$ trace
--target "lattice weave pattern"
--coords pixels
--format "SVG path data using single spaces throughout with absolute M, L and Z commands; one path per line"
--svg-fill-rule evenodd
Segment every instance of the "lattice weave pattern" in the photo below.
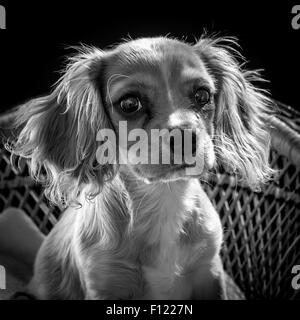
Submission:
M 292 276 L 291 271 L 293 266 L 300 263 L 300 170 L 290 163 L 287 158 L 273 150 L 271 154 L 272 168 L 280 169 L 278 178 L 267 186 L 261 192 L 257 193 L 236 184 L 234 178 L 224 174 L 218 176 L 216 183 L 206 187 L 209 195 L 221 216 L 224 229 L 225 237 L 223 252 L 223 260 L 227 271 L 232 276 L 248 298 L 262 299 L 266 298 L 270 299 L 274 298 L 291 299 L 300 298 L 300 293 L 293 289 L 291 285 Z

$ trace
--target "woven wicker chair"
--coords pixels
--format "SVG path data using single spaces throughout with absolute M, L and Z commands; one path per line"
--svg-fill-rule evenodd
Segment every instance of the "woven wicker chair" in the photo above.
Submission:
M 254 192 L 236 183 L 236 178 L 225 173 L 218 173 L 210 184 L 205 185 L 208 194 L 220 214 L 225 232 L 225 240 L 222 254 L 225 267 L 227 271 L 243 291 L 248 299 L 300 299 L 300 290 L 294 290 L 291 285 L 292 277 L 291 269 L 295 265 L 300 265 L 300 113 L 287 106 L 276 102 L 278 109 L 277 117 L 271 120 L 273 126 L 272 133 L 272 142 L 271 159 L 272 167 L 279 170 L 279 175 L 260 192 Z M 41 187 L 32 181 L 28 174 L 28 169 L 26 165 L 19 172 L 10 165 L 9 154 L 1 144 L 0 151 L 0 212 L 10 206 L 15 206 L 23 209 L 31 218 L 43 233 L 47 234 L 55 224 L 60 215 L 60 210 L 49 206 L 42 193 Z M 5 138 L 11 133 L 6 128 L 14 116 L 13 112 L 0 116 L 0 132 Z

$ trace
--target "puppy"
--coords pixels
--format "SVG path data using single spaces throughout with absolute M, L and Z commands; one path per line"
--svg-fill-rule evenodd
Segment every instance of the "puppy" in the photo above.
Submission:
M 202 188 L 201 181 L 207 179 L 212 169 L 221 166 L 237 175 L 244 184 L 256 189 L 271 177 L 272 171 L 268 163 L 269 144 L 270 140 L 265 119 L 269 112 L 270 101 L 263 91 L 256 88 L 252 83 L 260 78 L 258 73 L 244 70 L 238 61 L 234 40 L 204 37 L 193 45 L 171 38 L 159 37 L 131 40 L 104 51 L 88 47 L 81 48 L 79 53 L 71 58 L 59 82 L 49 95 L 32 100 L 20 107 L 16 124 L 20 129 L 17 140 L 9 147 L 13 154 L 29 159 L 32 177 L 44 183 L 46 196 L 55 204 L 65 209 L 61 218 L 45 240 L 36 259 L 34 276 L 28 287 L 29 292 L 39 299 L 226 299 L 224 273 L 219 254 L 222 243 L 222 228 L 218 214 Z M 139 155 L 132 139 L 126 140 L 120 124 L 124 124 L 133 136 L 142 131 L 146 135 L 140 138 Z M 106 156 L 102 147 L 106 144 L 122 144 L 122 148 L 118 148 L 110 161 L 102 161 Z M 152 155 L 161 155 L 165 149 L 169 140 L 170 161 L 150 162 Z M 155 130 L 165 130 L 159 145 L 144 139 L 152 134 Z M 176 144 L 174 136 L 164 140 L 166 133 L 176 129 L 182 141 Z M 104 128 L 115 134 L 115 138 L 99 134 Z M 186 159 L 178 164 L 174 158 L 184 154 Z M 191 140 L 184 140 L 184 132 L 190 132 Z M 143 153 L 143 161 L 136 161 Z M 194 164 L 186 161 L 192 157 Z M 181 151 L 190 146 L 190 151 Z

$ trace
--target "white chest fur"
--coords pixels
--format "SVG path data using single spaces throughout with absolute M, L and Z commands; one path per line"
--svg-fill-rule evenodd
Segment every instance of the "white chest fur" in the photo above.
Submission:
M 217 254 L 220 248 L 222 239 L 222 231 L 218 215 L 197 180 L 192 180 L 188 181 L 179 181 L 160 185 L 155 187 L 151 186 L 142 200 L 135 201 L 136 205 L 136 225 L 139 229 L 138 233 L 145 238 L 148 245 L 155 246 L 156 250 L 152 256 L 152 260 L 150 264 L 143 266 L 144 276 L 150 290 L 147 295 L 146 299 L 187 299 L 191 297 L 192 286 L 190 274 L 192 269 L 197 268 L 197 264 L 206 263 L 208 259 L 212 259 L 215 254 Z M 140 197 L 136 192 L 137 196 L 136 200 Z M 195 205 L 200 203 L 200 207 Z M 147 190 L 140 190 L 144 192 Z

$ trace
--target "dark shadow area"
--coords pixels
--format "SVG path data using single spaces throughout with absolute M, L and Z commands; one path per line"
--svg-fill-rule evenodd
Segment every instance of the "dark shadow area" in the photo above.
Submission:
M 78 2 L 48 3 L 40 2 L 35 4 L 4 2 L 7 14 L 7 30 L 0 30 L 0 71 L 1 84 L 0 111 L 6 110 L 32 97 L 47 93 L 60 75 L 56 72 L 63 67 L 64 56 L 74 51 L 70 49 L 66 50 L 66 46 L 82 43 L 94 45 L 104 48 L 129 36 L 134 37 L 165 35 L 181 38 L 185 37 L 189 41 L 193 42 L 195 37 L 199 38 L 204 30 L 237 37 L 242 48 L 242 53 L 247 59 L 249 68 L 264 69 L 264 77 L 271 82 L 263 86 L 270 91 L 274 98 L 291 105 L 300 111 L 300 106 L 298 97 L 300 68 L 300 30 L 294 30 L 291 25 L 293 4 L 269 4 L 263 7 L 261 2 L 225 4 L 199 1 L 180 3 L 175 2 L 163 5 L 162 2 L 143 2 L 127 5 L 113 2 L 105 5 L 100 1 L 76 3 Z

